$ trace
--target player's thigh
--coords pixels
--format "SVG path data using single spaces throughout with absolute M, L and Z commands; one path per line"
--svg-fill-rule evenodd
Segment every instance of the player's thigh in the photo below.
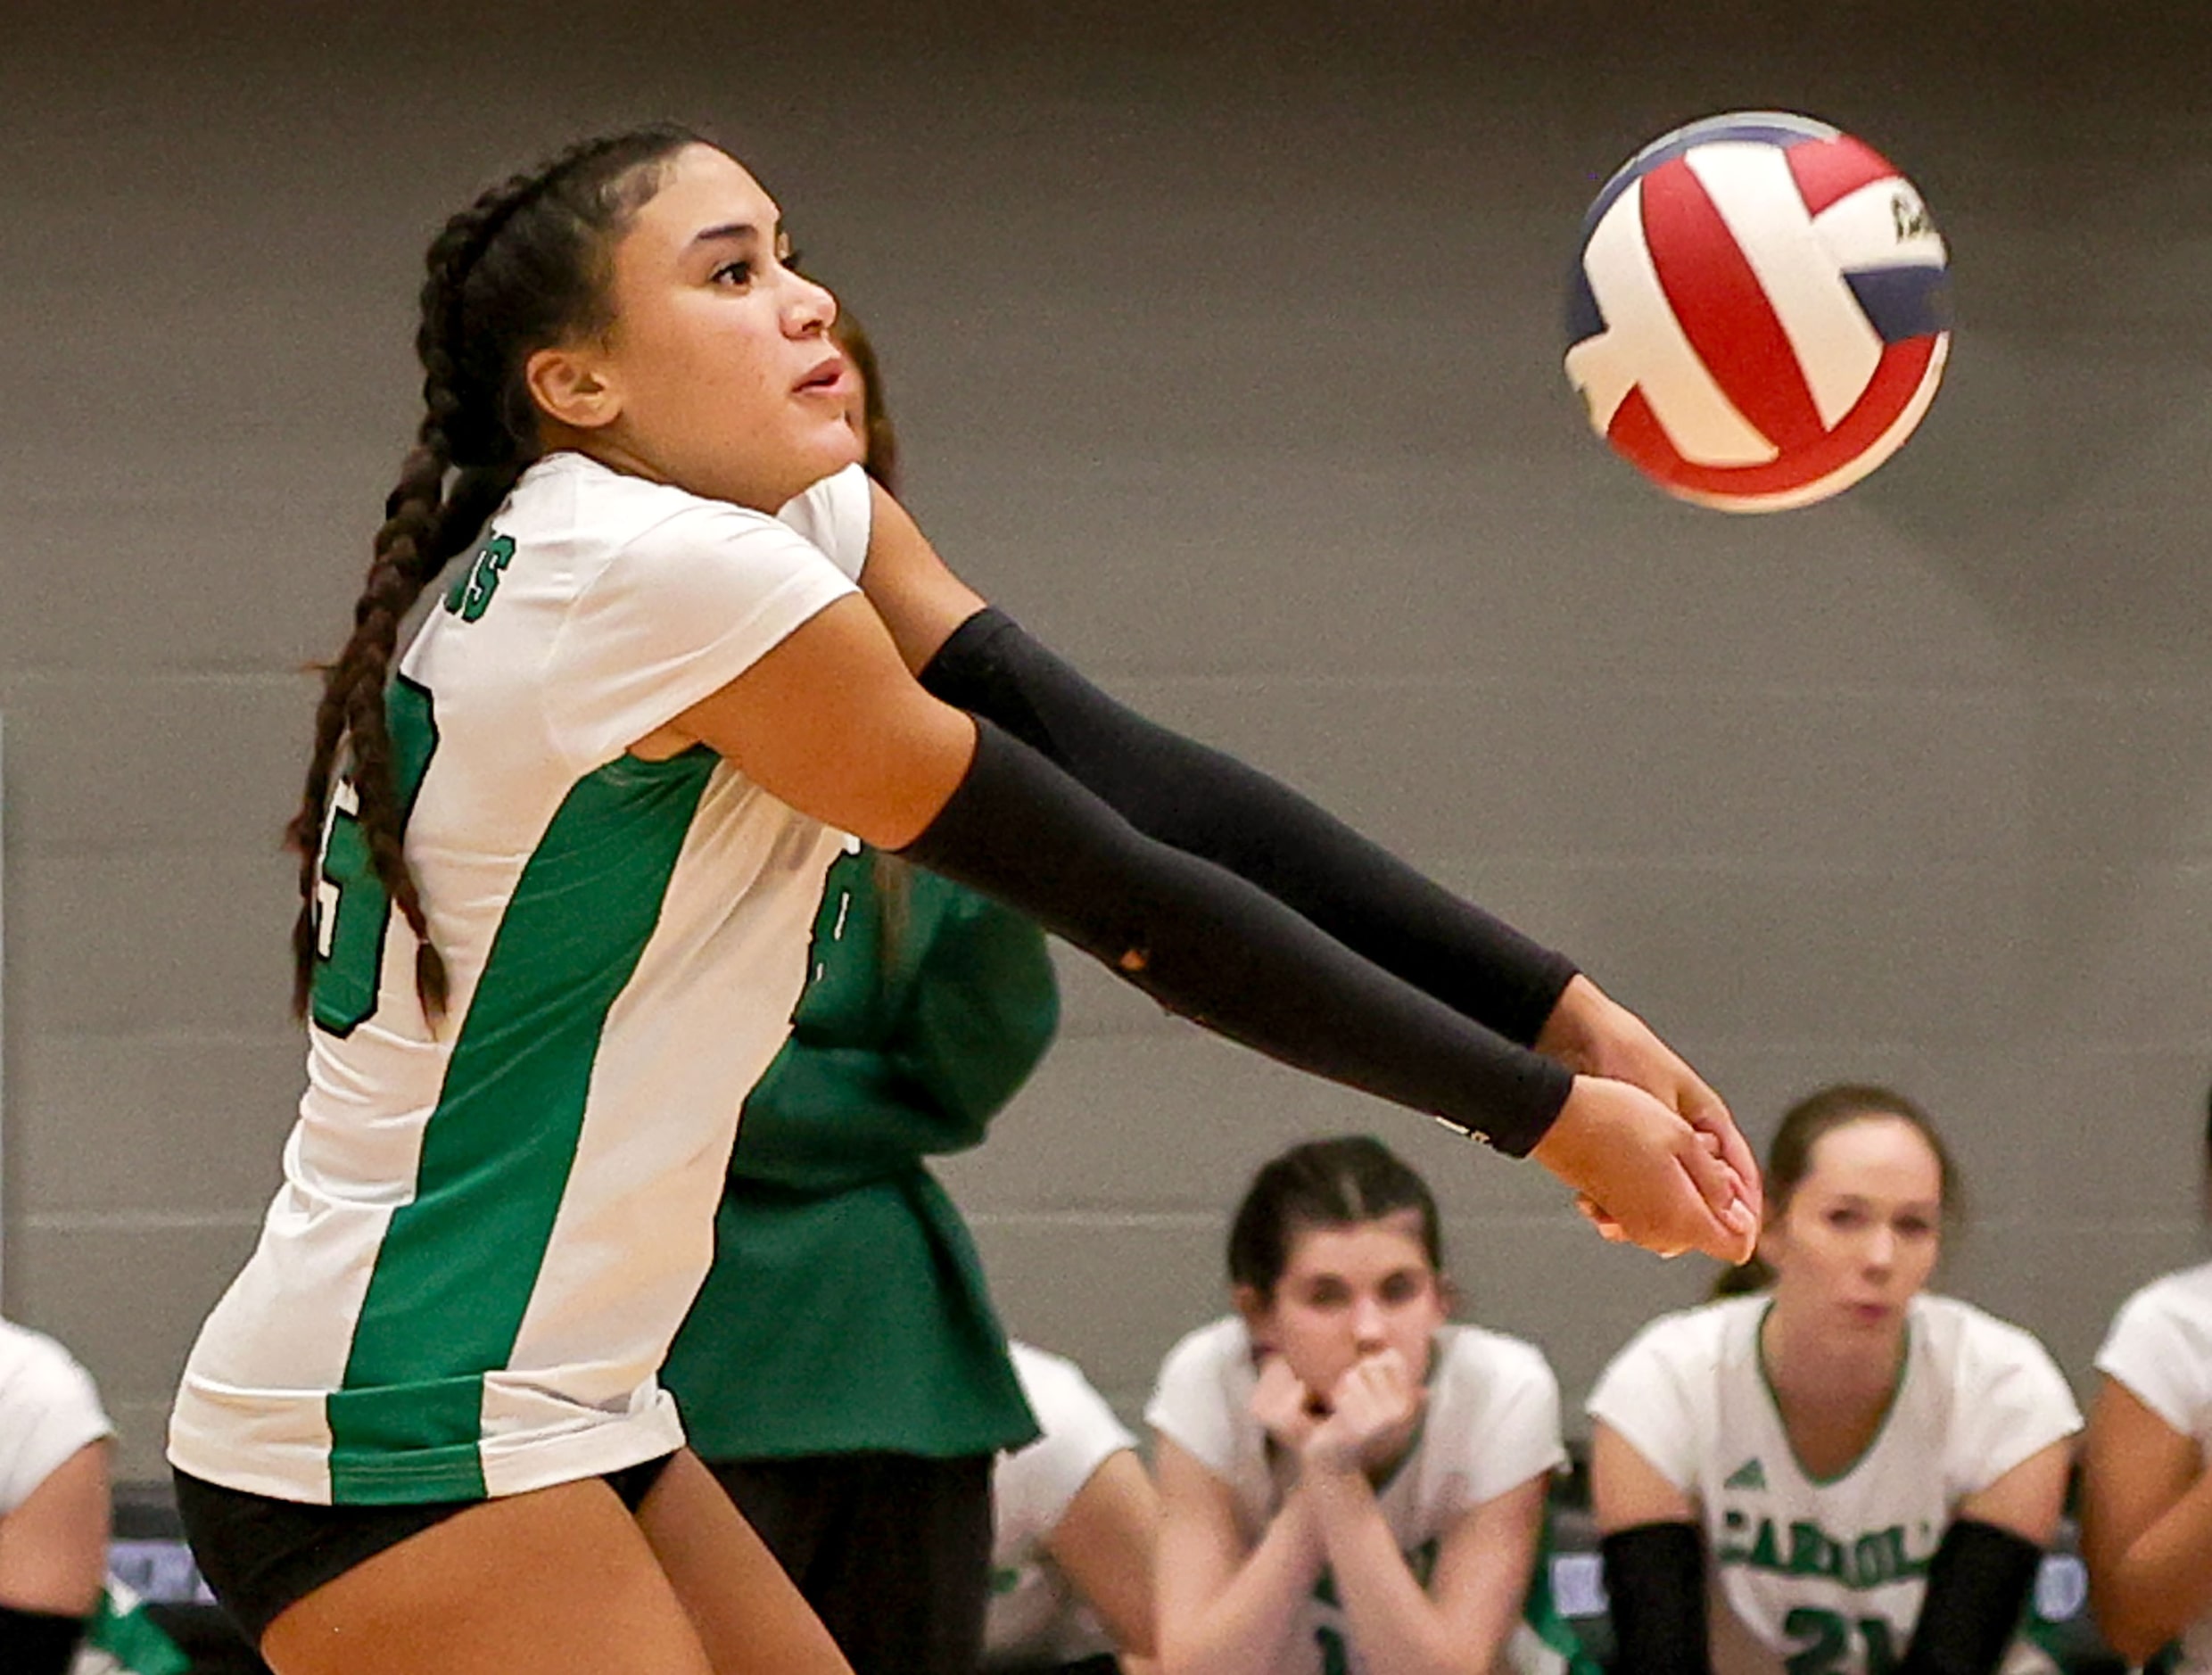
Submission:
M 262 1638 L 261 1655 L 279 1675 L 602 1675 L 615 1669 L 640 1675 L 718 1675 L 689 1617 L 636 1521 L 605 1481 L 592 1479 L 483 1502 L 409 1537 L 318 1588 L 279 1614 Z
M 748 1525 L 706 1466 L 687 1449 L 676 1453 L 637 1511 L 637 1523 L 697 1630 L 715 1675 L 851 1675 L 837 1646 L 767 1547 Z

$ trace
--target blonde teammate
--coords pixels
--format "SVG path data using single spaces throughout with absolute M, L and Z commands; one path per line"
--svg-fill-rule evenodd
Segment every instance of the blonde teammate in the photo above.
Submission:
M 1654 1321 L 1612 1361 L 1591 1396 L 1593 1493 L 1622 1675 L 1788 1671 L 1790 1675 L 1974 1675 L 2051 1667 L 2035 1647 L 2015 1639 L 2043 1554 L 2060 1515 L 2077 1413 L 2066 1381 L 2033 1336 L 1960 1302 L 1926 1292 L 1954 1187 L 1950 1164 L 1926 1116 L 1902 1096 L 1881 1088 L 1840 1085 L 1807 1098 L 1784 1117 L 1770 1157 L 1770 1219 L 1760 1250 L 1773 1271 L 1772 1287 Z

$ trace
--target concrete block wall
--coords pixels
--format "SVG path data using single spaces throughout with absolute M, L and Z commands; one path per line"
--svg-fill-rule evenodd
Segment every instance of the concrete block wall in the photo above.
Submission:
M 1976 1201 L 1947 1283 L 2038 1329 L 2077 1376 L 2126 1290 L 2199 1254 L 2201 1104 L 2212 1070 L 2212 590 L 2200 559 L 2212 452 L 2212 112 L 2188 20 L 2087 5 L 1864 7 L 1791 24 L 1572 0 L 1545 7 L 976 4 L 922 21 L 867 0 L 827 22 L 675 0 L 642 28 L 619 9 L 211 2 L 173 13 L 26 0 L 0 65 L 0 340 L 16 393 L 0 450 L 0 713 L 7 724 L 4 1310 L 76 1347 L 124 1424 L 126 1474 L 155 1474 L 167 1394 L 200 1316 L 250 1245 L 299 1083 L 299 1044 L 284 1011 L 291 870 L 275 847 L 304 756 L 309 662 L 333 648 L 413 414 L 409 309 L 427 233 L 485 179 L 579 131 L 664 113 L 715 127 L 779 194 L 811 266 L 862 309 L 884 351 L 917 512 L 954 565 L 1120 694 L 1285 776 L 1446 879 L 1569 949 L 1693 1055 L 1761 1137 L 1792 1095 L 1837 1077 L 1895 1080 L 1944 1121 Z M 1960 326 L 1952 374 L 1921 436 L 1869 483 L 1823 508 L 1739 521 L 1667 503 L 1589 439 L 1557 369 L 1560 278 L 1595 183 L 1641 141 L 1688 117 L 1744 105 L 1803 109 L 1853 128 L 1914 173 L 1953 244 Z M 1131 1413 L 1172 1339 L 1217 1308 L 1226 1214 L 1253 1166 L 1294 1137 L 1371 1126 L 1431 1176 L 1474 1316 L 1544 1343 L 1572 1400 L 1643 1317 L 1699 1294 L 1705 1273 L 1600 1247 L 1542 1176 L 1206 1039 L 1070 959 L 1065 1039 L 982 1151 L 947 1165 L 1015 1330 L 1078 1357 Z

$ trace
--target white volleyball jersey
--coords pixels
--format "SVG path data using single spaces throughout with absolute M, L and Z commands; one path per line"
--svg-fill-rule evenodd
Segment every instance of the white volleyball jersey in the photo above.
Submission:
M 654 1374 L 711 1258 L 712 1223 L 742 1098 L 782 1042 L 803 977 L 810 923 L 839 836 L 780 803 L 704 747 L 649 763 L 627 749 L 733 679 L 825 606 L 853 592 L 869 540 L 869 486 L 856 466 L 817 484 L 777 519 L 557 453 L 531 467 L 444 588 L 400 663 L 387 701 L 409 859 L 450 978 L 450 1006 L 433 1027 L 415 998 L 416 941 L 373 876 L 348 787 L 334 789 L 326 826 L 306 1091 L 257 1250 L 201 1332 L 171 1419 L 170 1459 L 187 1473 L 242 1489 L 310 1502 L 410 1502 L 501 1495 L 617 1469 L 671 1451 L 682 1439 L 674 1407 Z
M 1107 1459 L 1136 1443 L 1075 1362 L 1015 1341 L 1009 1345 L 1020 1386 L 1042 1434 L 1022 1448 L 1000 1456 L 993 1473 L 994 1538 L 991 1585 L 985 1630 L 986 1667 L 1036 1667 L 1069 1663 L 1114 1650 L 1113 1644 L 1052 1557 L 1047 1544 L 1079 1492 Z
M 0 1319 L 0 1519 L 16 1511 L 53 1473 L 84 1448 L 113 1434 L 91 1377 L 61 1344 L 42 1333 Z
M 1755 1294 L 1664 1316 L 1647 1326 L 1609 1365 L 1591 1394 L 1587 1411 L 1633 1446 L 1659 1473 L 1697 1504 L 1721 1597 L 1758 1642 L 1809 1675 L 1882 1675 L 1905 1653 L 1925 1591 L 1927 1566 L 1960 1504 L 2083 1423 L 2069 1387 L 2047 1352 L 2031 1334 L 1953 1299 L 1920 1295 L 1909 1305 L 1904 1365 L 1879 1434 L 1840 1475 L 1818 1479 L 1798 1465 L 1762 1366 L 1759 1335 L 1772 1299 Z M 2052 1668 L 2043 1653 L 2023 1639 L 2003 1667 L 2010 1672 Z
M 2121 1308 L 2095 1360 L 2099 1370 L 2124 1386 L 2178 1434 L 2197 1442 L 2200 1461 L 2212 1463 L 2212 1263 L 2164 1276 L 2135 1293 Z M 2212 1615 L 2190 1625 L 2182 1637 L 2182 1657 L 2174 1675 L 2212 1675 Z
M 1433 1339 L 1425 1409 L 1413 1448 L 1376 1492 L 1380 1509 L 1410 1571 L 1425 1588 L 1443 1540 L 1462 1518 L 1486 1502 L 1564 1463 L 1556 1382 L 1540 1350 L 1522 1341 L 1470 1325 L 1446 1325 Z M 1282 1503 L 1291 1469 L 1272 1457 L 1267 1434 L 1250 1410 L 1258 1374 L 1250 1337 L 1242 1319 L 1231 1316 L 1186 1335 L 1166 1357 L 1146 1411 L 1147 1423 L 1189 1454 L 1227 1487 L 1244 1537 L 1256 1546 Z M 1306 1603 L 1303 1621 L 1275 1675 L 1358 1675 L 1365 1667 L 1331 1575 L 1325 1570 Z M 1551 1607 L 1547 1564 L 1539 1555 L 1522 1622 L 1506 1646 L 1506 1663 L 1520 1675 L 1551 1675 L 1581 1665 L 1573 1635 Z

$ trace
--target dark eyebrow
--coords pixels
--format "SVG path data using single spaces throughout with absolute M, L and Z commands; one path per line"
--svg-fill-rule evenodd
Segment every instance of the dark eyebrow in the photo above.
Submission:
M 724 224 L 709 227 L 695 235 L 691 243 L 695 244 L 724 240 L 757 240 L 760 232 L 753 224 L 741 222 Z
M 691 242 L 693 245 L 719 241 L 756 241 L 761 237 L 760 229 L 750 222 L 733 222 L 710 227 L 696 234 Z M 780 238 L 785 231 L 780 219 L 772 230 L 774 235 Z

